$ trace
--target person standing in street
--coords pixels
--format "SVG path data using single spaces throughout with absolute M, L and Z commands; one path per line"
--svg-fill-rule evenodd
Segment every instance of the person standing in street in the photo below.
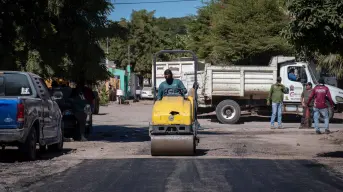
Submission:
M 267 100 L 267 105 L 270 106 L 270 100 L 272 103 L 272 114 L 270 124 L 271 122 L 271 129 L 275 129 L 274 124 L 276 116 L 277 114 L 278 120 L 278 128 L 282 128 L 282 110 L 284 94 L 286 90 L 285 86 L 282 84 L 281 83 L 282 79 L 283 78 L 279 77 L 277 78 L 277 82 L 271 86 L 269 94 Z
M 73 111 L 76 119 L 77 119 L 79 131 L 79 137 L 80 141 L 87 141 L 86 136 L 85 138 L 86 129 L 86 125 L 87 115 L 85 111 L 85 108 L 88 102 L 87 101 L 84 95 L 83 90 L 82 83 L 76 85 L 76 87 L 72 92 L 70 100 L 72 101 Z
M 306 106 L 310 106 L 311 103 L 314 98 L 314 108 L 313 106 L 314 116 L 315 130 L 317 134 L 321 134 L 319 127 L 319 117 L 321 113 L 324 117 L 325 121 L 325 133 L 330 133 L 329 126 L 329 112 L 328 107 L 326 103 L 326 99 L 328 99 L 332 109 L 334 105 L 329 89 L 324 84 L 324 79 L 320 78 L 318 82 L 319 84 L 315 86 L 310 95 Z
M 309 106 L 307 106 L 308 100 L 310 95 L 312 91 L 312 84 L 313 83 L 309 82 L 305 84 L 305 89 L 302 93 L 301 96 L 301 100 L 303 108 L 303 114 L 300 127 L 299 127 L 300 129 L 305 128 L 311 128 L 312 124 L 312 117 L 311 119 L 313 112 L 313 101 L 311 102 Z

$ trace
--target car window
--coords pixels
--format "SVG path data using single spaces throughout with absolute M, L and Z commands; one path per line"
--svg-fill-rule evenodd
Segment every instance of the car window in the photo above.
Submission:
M 39 78 L 39 80 L 42 86 L 43 86 L 44 92 L 45 93 L 47 97 L 51 97 L 50 96 L 49 90 L 45 82 L 42 78 Z
M 28 79 L 26 75 L 17 73 L 7 73 L 0 75 L 0 95 L 3 96 L 30 96 L 34 93 L 32 93 L 32 89 Z

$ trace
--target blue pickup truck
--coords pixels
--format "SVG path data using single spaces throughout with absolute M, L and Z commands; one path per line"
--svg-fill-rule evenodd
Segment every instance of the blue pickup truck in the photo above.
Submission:
M 20 152 L 23 158 L 30 161 L 36 159 L 37 155 L 36 145 L 39 144 L 40 149 L 45 150 L 48 146 L 48 150 L 57 151 L 63 150 L 63 128 L 62 115 L 58 105 L 55 101 L 55 98 L 50 96 L 49 91 L 43 79 L 36 74 L 16 71 L 0 71 L 0 144 L 3 148 L 6 146 L 18 146 Z

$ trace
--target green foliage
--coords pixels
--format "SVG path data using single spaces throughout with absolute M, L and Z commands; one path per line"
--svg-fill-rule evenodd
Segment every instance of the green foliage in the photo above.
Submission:
M 320 67 L 328 68 L 331 73 L 335 74 L 339 77 L 343 77 L 343 64 L 342 60 L 343 54 L 342 48 L 343 44 L 343 19 L 342 15 L 343 11 L 343 1 L 331 0 L 294 0 L 289 3 L 288 9 L 293 19 L 292 20 L 284 31 L 284 35 L 294 46 L 299 53 L 306 58 L 318 60 Z
M 291 46 L 281 37 L 280 32 L 283 27 L 287 25 L 288 19 L 278 3 L 274 0 L 232 0 L 223 2 L 213 2 L 199 10 L 197 19 L 190 24 L 190 33 L 191 38 L 190 49 L 197 50 L 199 54 L 215 64 L 249 64 L 251 60 L 255 65 L 262 59 L 264 64 L 269 61 L 270 57 L 277 54 L 287 54 L 291 53 Z
M 109 93 L 110 92 L 106 91 L 106 86 L 105 84 L 101 86 L 100 89 L 99 100 L 100 98 L 99 103 L 101 105 L 107 105 L 109 101 Z
M 73 80 L 88 79 L 86 80 L 105 79 L 109 77 L 105 67 L 98 64 L 103 60 L 105 55 L 103 51 L 97 42 L 109 33 L 105 24 L 107 24 L 107 16 L 113 7 L 111 3 L 107 0 L 74 1 L 54 0 L 21 1 L 17 0 L 5 0 L 0 2 L 0 43 L 0 68 L 3 70 L 28 70 L 37 73 L 42 76 L 68 76 Z
M 116 63 L 118 68 L 125 68 L 129 63 L 128 49 L 130 49 L 130 64 L 132 64 L 135 72 L 144 76 L 150 78 L 151 74 L 151 67 L 153 58 L 153 54 L 163 49 L 186 49 L 187 32 L 187 28 L 186 24 L 190 18 L 174 18 L 170 19 L 154 17 L 154 11 L 150 12 L 143 10 L 138 11 L 133 11 L 131 17 L 130 21 L 123 20 L 117 23 L 126 30 L 128 34 L 109 39 L 109 51 L 108 58 Z M 102 47 L 106 51 L 106 41 L 101 41 Z M 165 59 L 171 58 L 167 54 L 164 58 Z
M 149 78 L 151 73 L 152 55 L 160 50 L 167 49 L 186 49 L 195 51 L 198 57 L 217 64 L 245 64 L 266 65 L 272 56 L 280 54 L 292 54 L 292 47 L 280 34 L 282 28 L 286 26 L 289 20 L 285 7 L 288 0 L 241 0 L 219 1 L 216 0 L 206 4 L 198 10 L 198 14 L 194 16 L 179 18 L 154 18 L 154 12 L 149 12 L 145 10 L 133 11 L 131 17 L 130 21 L 123 20 L 118 23 L 128 31 L 128 35 L 124 37 L 111 38 L 109 41 L 109 52 L 108 57 L 116 62 L 117 66 L 124 68 L 128 63 L 128 46 L 130 46 L 130 63 L 133 64 L 135 72 Z M 188 55 L 166 55 L 158 59 L 166 60 Z M 102 42 L 103 48 L 106 43 Z

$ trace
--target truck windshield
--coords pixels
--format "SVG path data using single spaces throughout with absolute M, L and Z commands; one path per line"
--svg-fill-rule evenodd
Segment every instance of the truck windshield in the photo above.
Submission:
M 315 76 L 315 72 L 314 74 L 313 70 L 311 66 L 308 66 L 309 72 L 314 84 L 318 84 L 318 82 Z
M 26 75 L 17 73 L 3 73 L 5 74 L 0 74 L 0 96 L 31 96 L 32 94 L 32 90 L 27 77 Z

